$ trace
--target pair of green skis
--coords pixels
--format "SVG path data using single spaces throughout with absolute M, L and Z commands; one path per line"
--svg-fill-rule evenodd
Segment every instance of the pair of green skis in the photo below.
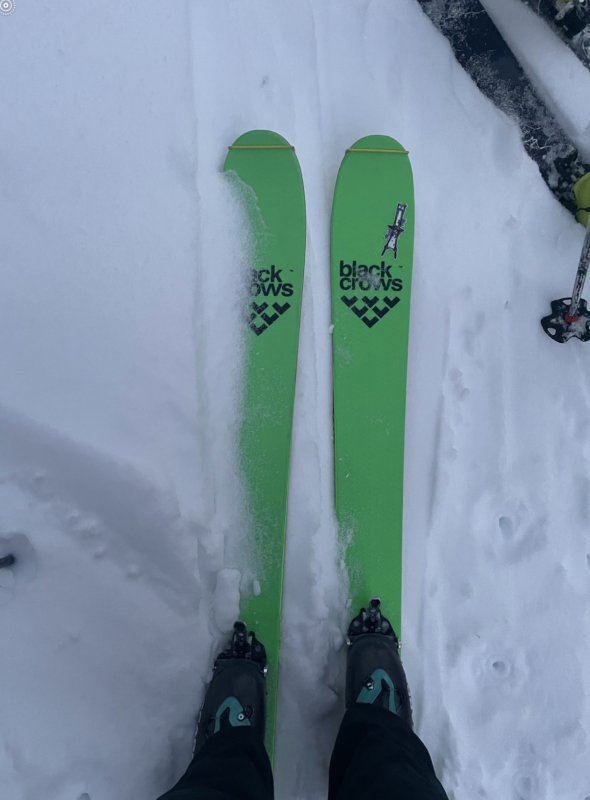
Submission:
M 355 613 L 377 595 L 399 638 L 401 631 L 402 523 L 406 379 L 414 225 L 413 181 L 407 150 L 388 136 L 368 136 L 356 142 L 345 154 L 337 179 L 332 216 L 331 249 L 336 514 L 350 582 L 351 609 Z M 241 193 L 251 228 L 252 250 L 248 267 L 248 294 L 244 302 L 244 381 L 242 389 L 242 415 L 238 446 L 254 566 L 243 582 L 240 616 L 266 647 L 268 659 L 267 751 L 273 757 L 277 692 L 282 588 L 291 439 L 306 239 L 305 205 L 302 176 L 294 148 L 277 133 L 253 130 L 240 137 L 230 148 L 224 168 L 250 189 Z

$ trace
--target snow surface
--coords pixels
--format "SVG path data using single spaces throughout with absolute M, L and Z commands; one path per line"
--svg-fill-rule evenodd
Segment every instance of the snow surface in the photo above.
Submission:
M 523 149 L 515 126 L 482 97 L 414 0 L 195 0 L 83 3 L 66 0 L 17 0 L 14 14 L 0 17 L 0 254 L 0 555 L 15 551 L 18 565 L 0 572 L 0 779 L 2 800 L 152 800 L 172 785 L 189 763 L 194 722 L 214 657 L 237 611 L 239 574 L 227 555 L 241 539 L 233 448 L 239 368 L 238 330 L 230 292 L 243 241 L 236 204 L 220 172 L 229 143 L 250 128 L 275 129 L 296 146 L 304 177 L 308 212 L 308 242 L 295 418 L 284 599 L 283 654 L 275 775 L 279 800 L 325 798 L 328 761 L 343 708 L 344 624 L 333 515 L 330 364 L 329 225 L 333 184 L 346 147 L 368 133 L 393 135 L 410 150 L 416 185 L 417 227 L 408 391 L 404 567 L 404 659 L 414 699 L 416 725 L 451 799 L 588 800 L 590 735 L 590 382 L 587 347 L 576 340 L 560 347 L 543 334 L 538 321 L 553 300 L 570 292 L 584 231 L 552 197 Z M 557 85 L 546 77 L 563 70 L 565 49 L 533 23 L 518 28 L 529 65 L 545 60 L 536 78 L 571 130 L 586 134 L 588 108 L 575 112 L 578 92 L 588 96 L 587 73 Z M 489 1 L 500 23 L 516 3 Z

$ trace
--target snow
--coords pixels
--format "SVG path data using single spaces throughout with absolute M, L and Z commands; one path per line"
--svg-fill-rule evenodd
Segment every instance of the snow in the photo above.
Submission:
M 417 726 L 450 798 L 588 798 L 590 550 L 589 351 L 577 340 L 560 347 L 543 334 L 539 322 L 552 300 L 570 293 L 584 231 L 554 200 L 522 147 L 516 128 L 480 94 L 414 0 L 140 2 L 17 2 L 13 15 L 0 17 L 0 73 L 3 77 L 3 113 L 0 117 L 0 555 L 16 553 L 16 567 L 0 571 L 1 780 L 3 800 L 154 800 L 180 776 L 190 760 L 194 723 L 213 661 L 236 613 L 239 577 L 229 556 L 242 548 L 240 494 L 233 463 L 240 364 L 235 302 L 236 265 L 247 244 L 232 188 L 220 175 L 228 144 L 250 128 L 273 128 L 296 146 L 307 193 L 308 239 L 293 444 L 284 603 L 283 649 L 275 773 L 280 800 L 326 797 L 327 764 L 343 708 L 346 607 L 333 518 L 329 276 L 329 225 L 333 184 L 346 147 L 365 134 L 388 133 L 408 147 L 415 174 L 417 223 L 408 391 L 404 566 L 403 655 L 412 691 Z M 539 24 L 518 25 L 528 66 L 544 62 L 534 77 L 570 129 L 587 136 L 587 75 Z M 500 24 L 517 4 L 490 0 Z M 557 84 L 549 78 L 566 69 L 573 77 Z

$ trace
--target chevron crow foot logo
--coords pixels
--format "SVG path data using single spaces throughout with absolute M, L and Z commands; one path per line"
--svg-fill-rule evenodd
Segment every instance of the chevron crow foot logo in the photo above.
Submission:
M 357 296 L 348 297 L 344 295 L 340 297 L 343 303 L 370 329 L 386 315 L 393 308 L 400 302 L 400 298 L 396 296 L 392 298 L 386 296 L 382 298 L 375 296 L 371 298 L 364 296 L 362 298 L 363 305 L 359 307 L 355 305 L 358 300 Z M 385 306 L 381 308 L 378 304 L 381 298 Z M 376 316 L 367 316 L 371 312 Z
M 276 312 L 271 315 L 265 312 L 269 307 L 267 303 L 263 303 L 259 305 L 252 301 L 250 308 L 254 312 L 248 314 L 246 318 L 250 328 L 258 337 L 273 324 L 291 307 L 289 303 L 281 305 L 277 302 L 273 303 L 272 308 Z M 256 325 L 254 321 L 258 315 L 265 323 L 261 325 Z
M 259 327 L 257 326 L 253 323 L 251 323 L 249 327 L 257 336 L 261 335 L 265 330 L 267 330 L 268 325 L 263 325 Z

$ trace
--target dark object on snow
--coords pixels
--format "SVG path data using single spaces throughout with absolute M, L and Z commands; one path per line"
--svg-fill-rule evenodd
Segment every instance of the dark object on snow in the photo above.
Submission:
M 581 299 L 576 314 L 570 315 L 571 298 L 565 298 L 551 302 L 551 314 L 545 317 L 541 321 L 542 326 L 548 336 L 558 343 L 564 343 L 573 338 L 578 338 L 584 341 L 590 341 L 590 314 L 585 300 Z
M 0 568 L 5 568 L 11 566 L 15 563 L 16 559 L 13 555 L 10 555 L 0 558 Z
M 514 55 L 479 0 L 419 0 L 420 4 L 433 23 L 449 41 L 456 57 L 484 95 L 494 102 L 498 108 L 513 118 L 519 125 L 524 146 L 529 156 L 536 162 L 545 181 L 555 196 L 571 213 L 576 214 L 578 209 L 572 187 L 590 169 L 537 93 Z

